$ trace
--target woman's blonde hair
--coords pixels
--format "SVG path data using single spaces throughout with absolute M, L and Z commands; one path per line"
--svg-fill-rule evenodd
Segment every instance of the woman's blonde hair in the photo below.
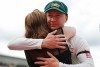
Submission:
M 49 25 L 48 27 L 46 16 L 44 12 L 42 12 L 37 9 L 35 9 L 35 10 L 27 15 L 25 19 L 25 30 L 26 28 L 25 37 L 28 38 L 45 38 L 49 32 L 50 30 Z

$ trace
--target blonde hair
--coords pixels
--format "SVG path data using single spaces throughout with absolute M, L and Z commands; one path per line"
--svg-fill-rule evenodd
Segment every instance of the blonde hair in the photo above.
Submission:
M 26 28 L 25 37 L 28 38 L 45 38 L 49 32 L 50 30 L 49 25 L 48 27 L 46 16 L 44 12 L 42 12 L 37 9 L 35 9 L 35 10 L 27 15 L 25 19 L 25 30 Z

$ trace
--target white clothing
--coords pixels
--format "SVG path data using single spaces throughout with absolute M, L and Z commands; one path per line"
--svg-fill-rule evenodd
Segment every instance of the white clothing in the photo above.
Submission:
M 37 49 L 43 49 L 41 48 L 42 40 L 44 39 L 39 39 L 25 38 L 17 38 L 19 39 L 14 39 L 16 40 L 12 41 L 8 44 L 8 48 L 12 50 L 24 50 Z
M 85 51 L 90 51 L 88 47 L 88 43 L 83 39 L 80 37 L 76 35 L 75 36 L 71 38 L 70 42 L 68 42 L 69 47 L 72 47 L 70 48 L 72 52 L 71 55 L 72 53 L 72 64 L 65 64 L 61 62 L 59 63 L 59 67 L 94 67 L 94 65 L 92 57 L 91 57 L 89 53 L 87 56 L 87 53 L 82 53 L 77 56 L 78 53 L 87 50 Z M 20 38 L 18 39 L 17 39 L 9 43 L 8 47 L 10 48 L 8 49 L 17 50 L 22 50 L 37 49 L 43 49 L 41 48 L 42 40 L 44 39 L 33 39 L 29 38 L 31 39 L 27 38 L 29 39 L 25 38 Z

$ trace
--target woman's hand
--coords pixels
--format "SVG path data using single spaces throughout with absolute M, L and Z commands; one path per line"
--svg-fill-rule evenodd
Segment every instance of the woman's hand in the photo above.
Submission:
M 62 42 L 68 40 L 64 37 L 66 36 L 62 34 L 56 35 L 54 34 L 58 31 L 56 30 L 52 32 L 47 35 L 47 36 L 43 41 L 41 47 L 44 48 L 53 49 L 57 48 L 64 49 L 66 48 L 64 45 L 68 44 L 65 42 Z

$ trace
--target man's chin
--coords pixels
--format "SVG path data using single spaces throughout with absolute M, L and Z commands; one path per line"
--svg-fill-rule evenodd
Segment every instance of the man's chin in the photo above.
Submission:
M 58 28 L 56 27 L 51 27 L 52 30 L 56 30 Z

